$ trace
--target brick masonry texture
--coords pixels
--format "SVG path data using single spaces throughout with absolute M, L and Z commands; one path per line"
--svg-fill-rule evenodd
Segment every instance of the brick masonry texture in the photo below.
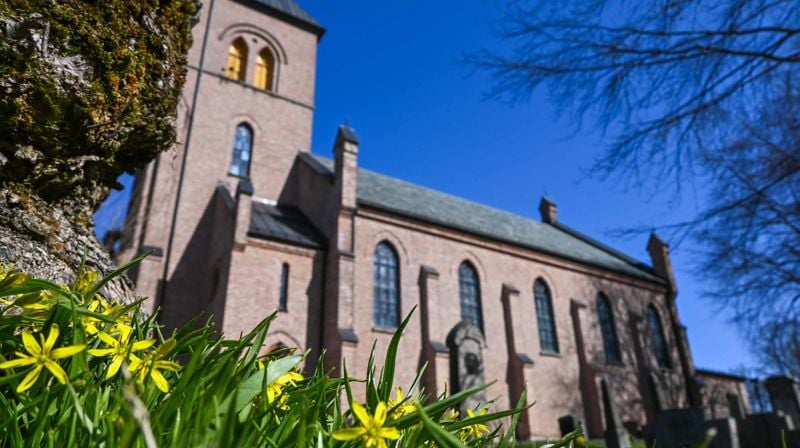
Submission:
M 477 269 L 485 328 L 484 377 L 495 382 L 486 397 L 499 397 L 497 408 L 509 408 L 524 385 L 537 405 L 530 409 L 518 434 L 522 439 L 559 436 L 559 418 L 569 415 L 585 420 L 591 436 L 603 436 L 600 380 L 609 380 L 624 420 L 634 427 L 651 421 L 657 408 L 682 408 L 692 404 L 690 379 L 694 369 L 677 313 L 666 246 L 655 246 L 653 263 L 663 283 L 633 277 L 361 205 L 357 202 L 358 160 L 359 144 L 342 131 L 334 147 L 335 171 L 320 170 L 306 154 L 311 141 L 318 35 L 281 19 L 281 15 L 249 1 L 216 0 L 207 37 L 203 35 L 211 8 L 204 6 L 190 54 L 190 68 L 177 123 L 180 143 L 137 174 L 120 262 L 153 248 L 159 253 L 146 259 L 133 273 L 140 294 L 150 297 L 149 309 L 161 308 L 160 320 L 170 329 L 201 313 L 210 316 L 217 329 L 231 338 L 247 331 L 278 308 L 282 265 L 289 264 L 288 307 L 272 324 L 265 347 L 278 343 L 312 352 L 304 367 L 312 369 L 321 350 L 326 350 L 327 367 L 338 369 L 344 356 L 351 372 L 364 372 L 373 341 L 377 341 L 376 357 L 382 359 L 392 333 L 373 327 L 373 253 L 379 242 L 388 241 L 398 253 L 401 315 L 406 315 L 427 296 L 427 314 L 417 308 L 401 344 L 397 384 L 408 386 L 423 363 L 430 364 L 423 386 L 440 392 L 451 383 L 448 354 L 437 350 L 460 320 L 458 267 L 467 260 Z M 322 248 L 300 247 L 274 237 L 248 236 L 251 203 L 258 201 L 299 210 L 326 240 Z M 559 351 L 558 355 L 541 352 L 532 284 L 542 279 L 551 289 Z M 236 125 L 245 122 L 254 130 L 249 180 L 253 187 L 252 197 L 237 193 L 239 178 L 229 175 Z M 610 299 L 622 354 L 620 364 L 606 363 L 595 300 L 601 291 Z M 670 368 L 658 367 L 644 315 L 649 305 L 659 310 L 669 350 Z M 276 55 L 276 75 L 273 93 L 253 88 L 255 55 L 266 46 Z M 249 54 L 243 83 L 224 78 L 229 44 L 239 36 L 247 42 Z M 503 292 L 507 293 L 508 307 L 504 313 Z

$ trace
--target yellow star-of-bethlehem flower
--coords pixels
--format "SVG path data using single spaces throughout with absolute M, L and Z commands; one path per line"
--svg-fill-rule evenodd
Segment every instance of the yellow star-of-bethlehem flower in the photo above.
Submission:
M 119 330 L 119 326 L 129 324 L 131 320 L 130 316 L 124 313 L 120 313 L 123 306 L 115 302 L 107 302 L 99 297 L 92 300 L 87 308 L 92 312 L 97 312 L 98 308 L 102 307 L 100 314 L 110 317 L 116 314 L 120 314 L 117 318 L 117 323 L 113 325 L 111 331 L 114 332 Z M 87 316 L 83 318 L 83 325 L 86 332 L 92 335 L 97 334 L 100 330 L 97 325 L 105 322 L 100 319 L 92 316 Z
M 176 342 L 174 339 L 169 339 L 162 344 L 157 350 L 148 354 L 142 359 L 132 356 L 129 371 L 137 373 L 137 379 L 143 383 L 148 377 L 154 382 L 158 389 L 165 393 L 170 391 L 170 385 L 160 370 L 176 371 L 180 371 L 180 365 L 174 362 L 162 359 L 174 348 Z
M 40 333 L 41 346 L 36 340 L 32 334 L 28 332 L 22 333 L 22 342 L 28 354 L 16 352 L 17 358 L 0 364 L 0 370 L 33 365 L 33 369 L 25 376 L 16 389 L 18 393 L 24 392 L 33 386 L 45 367 L 62 384 L 66 384 L 67 376 L 64 370 L 54 360 L 70 357 L 85 349 L 86 345 L 75 345 L 53 349 L 59 335 L 59 326 L 52 323 L 47 339 Z
M 278 403 L 277 406 L 282 409 L 286 409 L 286 404 L 287 398 L 283 391 L 287 385 L 296 386 L 296 381 L 303 381 L 303 376 L 296 372 L 290 371 L 280 377 L 274 382 L 267 387 L 266 391 L 268 403 L 273 404 L 277 399 Z
M 363 446 L 370 448 L 387 448 L 386 440 L 395 440 L 400 437 L 400 433 L 397 428 L 384 426 L 387 415 L 387 408 L 385 402 L 379 402 L 376 407 L 374 416 L 370 416 L 363 406 L 356 402 L 352 403 L 352 407 L 353 412 L 363 426 L 357 427 L 340 429 L 333 432 L 332 437 L 337 440 L 344 441 L 349 441 L 361 438 Z
M 131 343 L 131 335 L 133 330 L 130 326 L 124 325 L 118 325 L 119 333 L 118 339 L 115 339 L 110 335 L 102 331 L 97 332 L 98 337 L 109 347 L 98 349 L 91 349 L 87 351 L 91 356 L 100 357 L 113 355 L 112 360 L 107 373 L 106 378 L 112 378 L 119 370 L 122 364 L 126 360 L 134 361 L 139 359 L 132 353 L 144 350 L 152 346 L 156 341 L 152 339 L 138 341 Z
M 480 423 L 476 423 L 468 426 L 464 428 L 459 431 L 459 438 L 461 439 L 462 443 L 472 437 L 475 438 L 480 438 L 484 433 L 489 433 L 489 428 L 485 425 Z M 476 416 L 473 410 L 468 408 L 467 410 L 468 418 L 473 418 Z M 480 416 L 487 414 L 488 410 L 489 409 L 483 408 L 477 415 Z
M 402 388 L 398 387 L 395 392 L 395 400 L 389 399 L 388 404 L 388 408 L 393 410 L 391 414 L 393 418 L 399 418 L 405 415 L 415 412 L 416 409 L 413 398 L 406 398 L 403 392 Z

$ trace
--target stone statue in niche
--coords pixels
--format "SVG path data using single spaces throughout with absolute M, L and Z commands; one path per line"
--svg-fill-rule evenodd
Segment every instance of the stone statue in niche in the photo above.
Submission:
M 455 393 L 485 384 L 482 351 L 485 345 L 485 340 L 482 332 L 474 323 L 467 321 L 462 321 L 453 328 L 448 335 L 447 340 L 450 356 L 450 383 L 451 393 Z M 486 401 L 484 393 L 479 393 L 468 398 L 462 403 L 460 411 L 464 414 L 467 408 L 474 409 Z

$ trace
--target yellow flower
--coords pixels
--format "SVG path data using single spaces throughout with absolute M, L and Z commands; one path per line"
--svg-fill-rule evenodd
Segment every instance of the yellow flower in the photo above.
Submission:
M 19 394 L 31 388 L 38 378 L 42 370 L 46 367 L 61 384 L 67 383 L 67 376 L 63 369 L 54 360 L 70 357 L 85 349 L 86 345 L 76 345 L 53 349 L 59 334 L 59 326 L 52 323 L 47 339 L 40 333 L 41 346 L 36 340 L 32 334 L 27 332 L 22 333 L 22 341 L 28 355 L 16 351 L 17 358 L 0 364 L 0 369 L 5 369 L 33 365 L 33 369 L 25 376 L 16 389 Z
M 169 383 L 160 371 L 161 370 L 176 371 L 180 370 L 180 365 L 174 362 L 162 359 L 174 348 L 176 343 L 173 338 L 164 342 L 157 350 L 146 355 L 143 360 L 133 355 L 130 355 L 131 363 L 129 370 L 132 372 L 137 372 L 137 377 L 139 381 L 143 382 L 149 377 L 154 382 L 158 389 L 165 393 L 169 391 L 170 387 Z
M 393 409 L 392 414 L 392 418 L 399 418 L 405 415 L 415 412 L 416 409 L 413 398 L 406 399 L 402 390 L 402 388 L 398 387 L 395 392 L 395 400 L 390 399 L 388 403 L 388 408 Z
M 0 299 L 0 303 L 10 306 L 15 306 L 29 312 L 34 311 L 49 310 L 55 302 L 52 294 L 48 291 L 39 291 L 17 295 L 15 300 L 11 301 Z
M 277 406 L 282 409 L 286 409 L 286 405 L 287 397 L 283 394 L 284 389 L 287 385 L 296 386 L 296 381 L 300 381 L 303 380 L 303 376 L 296 372 L 290 371 L 280 377 L 274 382 L 267 387 L 266 391 L 268 403 L 273 404 L 277 398 L 278 402 Z
M 80 270 L 77 275 L 76 278 L 70 286 L 70 289 L 83 295 L 91 291 L 100 278 L 99 272 L 92 270 Z
M 129 325 L 131 318 L 126 314 L 121 312 L 123 306 L 115 302 L 107 302 L 99 297 L 92 300 L 87 309 L 92 312 L 97 312 L 98 308 L 102 306 L 101 314 L 110 318 L 116 314 L 120 314 L 117 318 L 117 323 L 112 327 L 112 331 L 118 331 L 120 325 Z M 100 331 L 97 327 L 97 325 L 104 322 L 100 319 L 92 316 L 85 316 L 82 321 L 85 331 L 89 334 L 95 335 Z
M 386 440 L 395 440 L 400 437 L 400 433 L 398 429 L 393 427 L 384 427 L 387 415 L 387 408 L 385 403 L 379 402 L 376 408 L 374 416 L 370 416 L 364 408 L 364 407 L 354 401 L 352 411 L 361 423 L 362 427 L 346 428 L 337 430 L 333 432 L 332 437 L 337 440 L 344 441 L 349 441 L 361 438 L 364 446 L 368 448 L 387 448 Z
M 454 409 L 450 409 L 447 413 L 443 415 L 443 420 L 457 421 L 459 417 L 459 413 L 458 411 Z
M 99 337 L 109 348 L 95 349 L 91 349 L 87 352 L 93 356 L 99 357 L 113 355 L 112 361 L 107 372 L 106 378 L 112 378 L 119 370 L 123 362 L 127 359 L 132 361 L 135 357 L 132 352 L 140 351 L 150 347 L 156 342 L 153 339 L 138 341 L 131 343 L 130 339 L 133 329 L 126 325 L 118 325 L 119 333 L 118 340 L 106 333 L 101 331 L 97 333 Z
M 489 429 L 486 425 L 479 423 L 475 423 L 464 428 L 459 431 L 459 437 L 463 443 L 471 437 L 479 438 L 485 433 L 489 433 Z M 472 418 L 477 417 L 473 410 L 468 408 L 467 410 L 468 418 Z M 476 415 L 481 416 L 487 414 L 488 409 L 484 408 Z
M 26 282 L 30 279 L 30 276 L 24 274 L 17 270 L 11 265 L 3 263 L 0 263 L 0 291 L 18 286 Z

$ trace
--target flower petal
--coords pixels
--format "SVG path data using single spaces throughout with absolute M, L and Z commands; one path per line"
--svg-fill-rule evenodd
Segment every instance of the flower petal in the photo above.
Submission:
M 107 356 L 116 352 L 117 351 L 113 348 L 109 348 L 105 349 L 91 349 L 86 352 L 92 356 L 97 357 Z
M 385 423 L 387 415 L 387 411 L 386 404 L 381 401 L 377 405 L 374 416 L 374 423 L 377 427 L 381 427 Z
M 43 352 L 48 353 L 52 350 L 58 338 L 59 334 L 59 326 L 56 324 L 52 324 L 48 335 L 46 340 L 43 345 Z
M 131 351 L 140 351 L 146 349 L 150 347 L 155 343 L 155 339 L 148 339 L 150 340 L 146 340 L 138 341 L 132 344 Z
M 112 347 L 117 347 L 120 343 L 108 334 L 102 331 L 100 331 L 97 335 L 104 343 Z
M 26 375 L 22 381 L 18 386 L 16 390 L 19 394 L 29 389 L 34 385 L 40 374 L 43 367 L 43 365 L 38 365 Z
M 377 432 L 378 436 L 386 439 L 395 440 L 400 437 L 400 433 L 398 429 L 394 427 L 381 427 Z
M 30 354 L 35 356 L 41 354 L 42 350 L 38 343 L 31 333 L 23 332 L 22 337 L 23 344 L 26 350 Z
M 7 369 L 35 364 L 37 359 L 33 357 L 22 357 L 1 363 L 0 364 L 0 369 Z
M 356 416 L 363 426 L 368 426 L 371 422 L 371 418 L 368 414 L 364 407 L 357 402 L 352 402 L 352 411 Z
M 360 427 L 355 428 L 346 428 L 337 430 L 332 433 L 332 437 L 337 440 L 342 441 L 348 441 L 356 439 L 367 433 L 366 428 Z
M 169 392 L 170 386 L 168 382 L 164 376 L 157 370 L 153 369 L 150 374 L 150 375 L 158 389 L 165 393 Z
M 124 361 L 124 356 L 116 355 L 112 360 L 107 373 L 106 378 L 109 379 L 113 377 L 119 370 L 123 361 Z
M 82 351 L 86 348 L 86 345 L 81 344 L 79 345 L 74 345 L 60 348 L 53 350 L 50 354 L 50 358 L 55 359 L 59 359 L 69 357 L 74 355 Z
M 65 372 L 58 364 L 51 360 L 47 360 L 44 364 L 47 368 L 58 381 L 62 384 L 66 384 L 67 380 L 67 376 Z

